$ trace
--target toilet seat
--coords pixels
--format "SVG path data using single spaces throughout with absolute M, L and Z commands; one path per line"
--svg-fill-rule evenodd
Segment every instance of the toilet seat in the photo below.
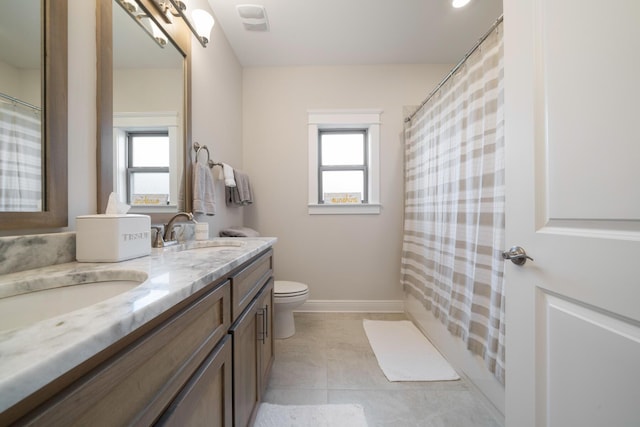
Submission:
M 289 281 L 275 281 L 274 288 L 274 297 L 281 298 L 293 297 L 300 296 L 308 294 L 308 286 L 302 283 Z

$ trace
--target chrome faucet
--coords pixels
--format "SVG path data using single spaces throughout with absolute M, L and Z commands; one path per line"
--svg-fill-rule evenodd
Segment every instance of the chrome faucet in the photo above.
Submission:
M 193 217 L 192 213 L 184 212 L 180 212 L 171 218 L 165 226 L 164 229 L 164 239 L 165 245 L 167 242 L 171 242 L 175 241 L 175 234 L 174 229 L 175 225 L 174 224 L 179 218 L 184 217 L 188 220 L 195 223 L 196 222 Z

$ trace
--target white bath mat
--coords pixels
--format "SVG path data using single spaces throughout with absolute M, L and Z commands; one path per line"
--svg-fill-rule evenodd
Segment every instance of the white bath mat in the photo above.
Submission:
M 255 427 L 367 427 L 366 420 L 362 406 L 358 405 L 350 404 L 306 405 L 279 405 L 263 403 L 259 407 L 254 426 Z
M 439 381 L 456 380 L 461 379 L 454 370 L 444 358 L 411 321 L 377 321 L 364 319 L 363 324 L 365 331 L 380 367 L 389 381 Z

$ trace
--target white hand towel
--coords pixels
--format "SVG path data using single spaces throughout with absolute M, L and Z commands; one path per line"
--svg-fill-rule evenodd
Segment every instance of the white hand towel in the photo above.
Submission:
M 202 214 L 211 215 L 215 215 L 214 188 L 214 183 L 210 168 L 205 163 L 195 163 L 193 166 L 193 212 Z
M 229 165 L 225 163 L 222 163 L 222 169 L 219 175 L 219 179 L 224 179 L 226 188 L 227 187 L 236 187 L 236 183 L 234 175 L 234 169 Z

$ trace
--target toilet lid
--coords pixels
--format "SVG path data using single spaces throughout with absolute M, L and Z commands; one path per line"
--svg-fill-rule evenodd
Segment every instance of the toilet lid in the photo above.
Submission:
M 300 295 L 304 294 L 308 292 L 308 286 L 302 283 L 290 281 L 275 281 L 274 286 L 274 294 L 277 296 L 291 296 Z

